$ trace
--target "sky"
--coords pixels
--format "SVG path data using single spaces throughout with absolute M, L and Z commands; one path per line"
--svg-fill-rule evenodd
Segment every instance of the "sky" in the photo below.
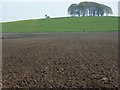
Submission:
M 111 0 L 68 0 L 70 1 L 66 0 L 4 0 L 0 1 L 0 23 L 1 21 L 4 22 L 15 21 L 19 20 L 36 19 L 45 18 L 45 14 L 49 15 L 51 18 L 58 17 L 66 17 L 70 15 L 67 14 L 67 10 L 70 5 L 74 3 L 78 4 L 79 3 L 83 1 L 91 1 L 101 3 L 107 5 L 111 7 L 113 11 L 113 16 L 117 16 L 118 14 L 118 1 L 120 0 L 113 0 L 115 1 Z

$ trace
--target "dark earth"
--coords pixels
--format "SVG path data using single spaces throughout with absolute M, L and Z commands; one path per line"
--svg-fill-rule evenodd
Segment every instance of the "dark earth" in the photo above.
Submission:
M 4 39 L 2 39 L 2 82 L 3 88 L 104 88 L 114 88 L 118 87 L 118 32 L 84 32 L 82 33 L 44 33 L 22 34 L 18 33 L 8 34 L 10 33 L 3 34 Z

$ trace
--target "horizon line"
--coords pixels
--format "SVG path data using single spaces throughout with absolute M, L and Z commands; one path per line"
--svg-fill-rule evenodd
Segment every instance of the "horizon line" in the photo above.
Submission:
M 45 17 L 43 18 L 34 18 L 24 19 L 20 19 L 7 21 L 0 21 L 0 23 L 15 22 L 19 21 L 32 20 L 33 20 L 46 19 Z M 119 15 L 111 15 L 109 16 L 80 16 L 83 17 L 120 17 Z M 72 16 L 61 17 L 63 16 L 59 17 L 50 17 L 51 19 L 58 18 L 65 18 L 70 17 Z M 78 16 L 77 15 L 77 17 L 78 17 Z

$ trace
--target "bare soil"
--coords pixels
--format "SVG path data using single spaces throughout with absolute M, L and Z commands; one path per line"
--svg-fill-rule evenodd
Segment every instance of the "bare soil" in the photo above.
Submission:
M 9 39 L 9 34 L 7 34 L 4 38 L 2 42 L 2 66 L 3 64 L 2 73 L 2 78 L 3 88 L 13 88 L 11 87 L 18 88 L 54 88 L 52 87 L 61 88 L 91 88 L 89 87 L 98 88 L 103 88 L 101 87 L 109 88 L 113 88 L 118 87 L 118 41 L 117 32 L 96 32 L 92 33 L 88 32 L 90 33 L 64 33 L 44 34 L 39 34 L 28 37 L 18 37 L 16 38 L 14 34 L 12 38 L 11 39 L 11 35 Z

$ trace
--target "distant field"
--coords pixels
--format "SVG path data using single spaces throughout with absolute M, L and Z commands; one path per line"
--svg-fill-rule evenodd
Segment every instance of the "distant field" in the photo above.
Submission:
M 76 17 L 70 18 L 72 17 L 56 18 L 43 19 L 29 20 L 20 21 L 10 22 L 2 23 L 2 32 L 82 32 L 84 31 L 88 32 L 95 31 L 117 31 L 118 29 L 118 17 L 112 17 L 108 16 L 110 17 Z

